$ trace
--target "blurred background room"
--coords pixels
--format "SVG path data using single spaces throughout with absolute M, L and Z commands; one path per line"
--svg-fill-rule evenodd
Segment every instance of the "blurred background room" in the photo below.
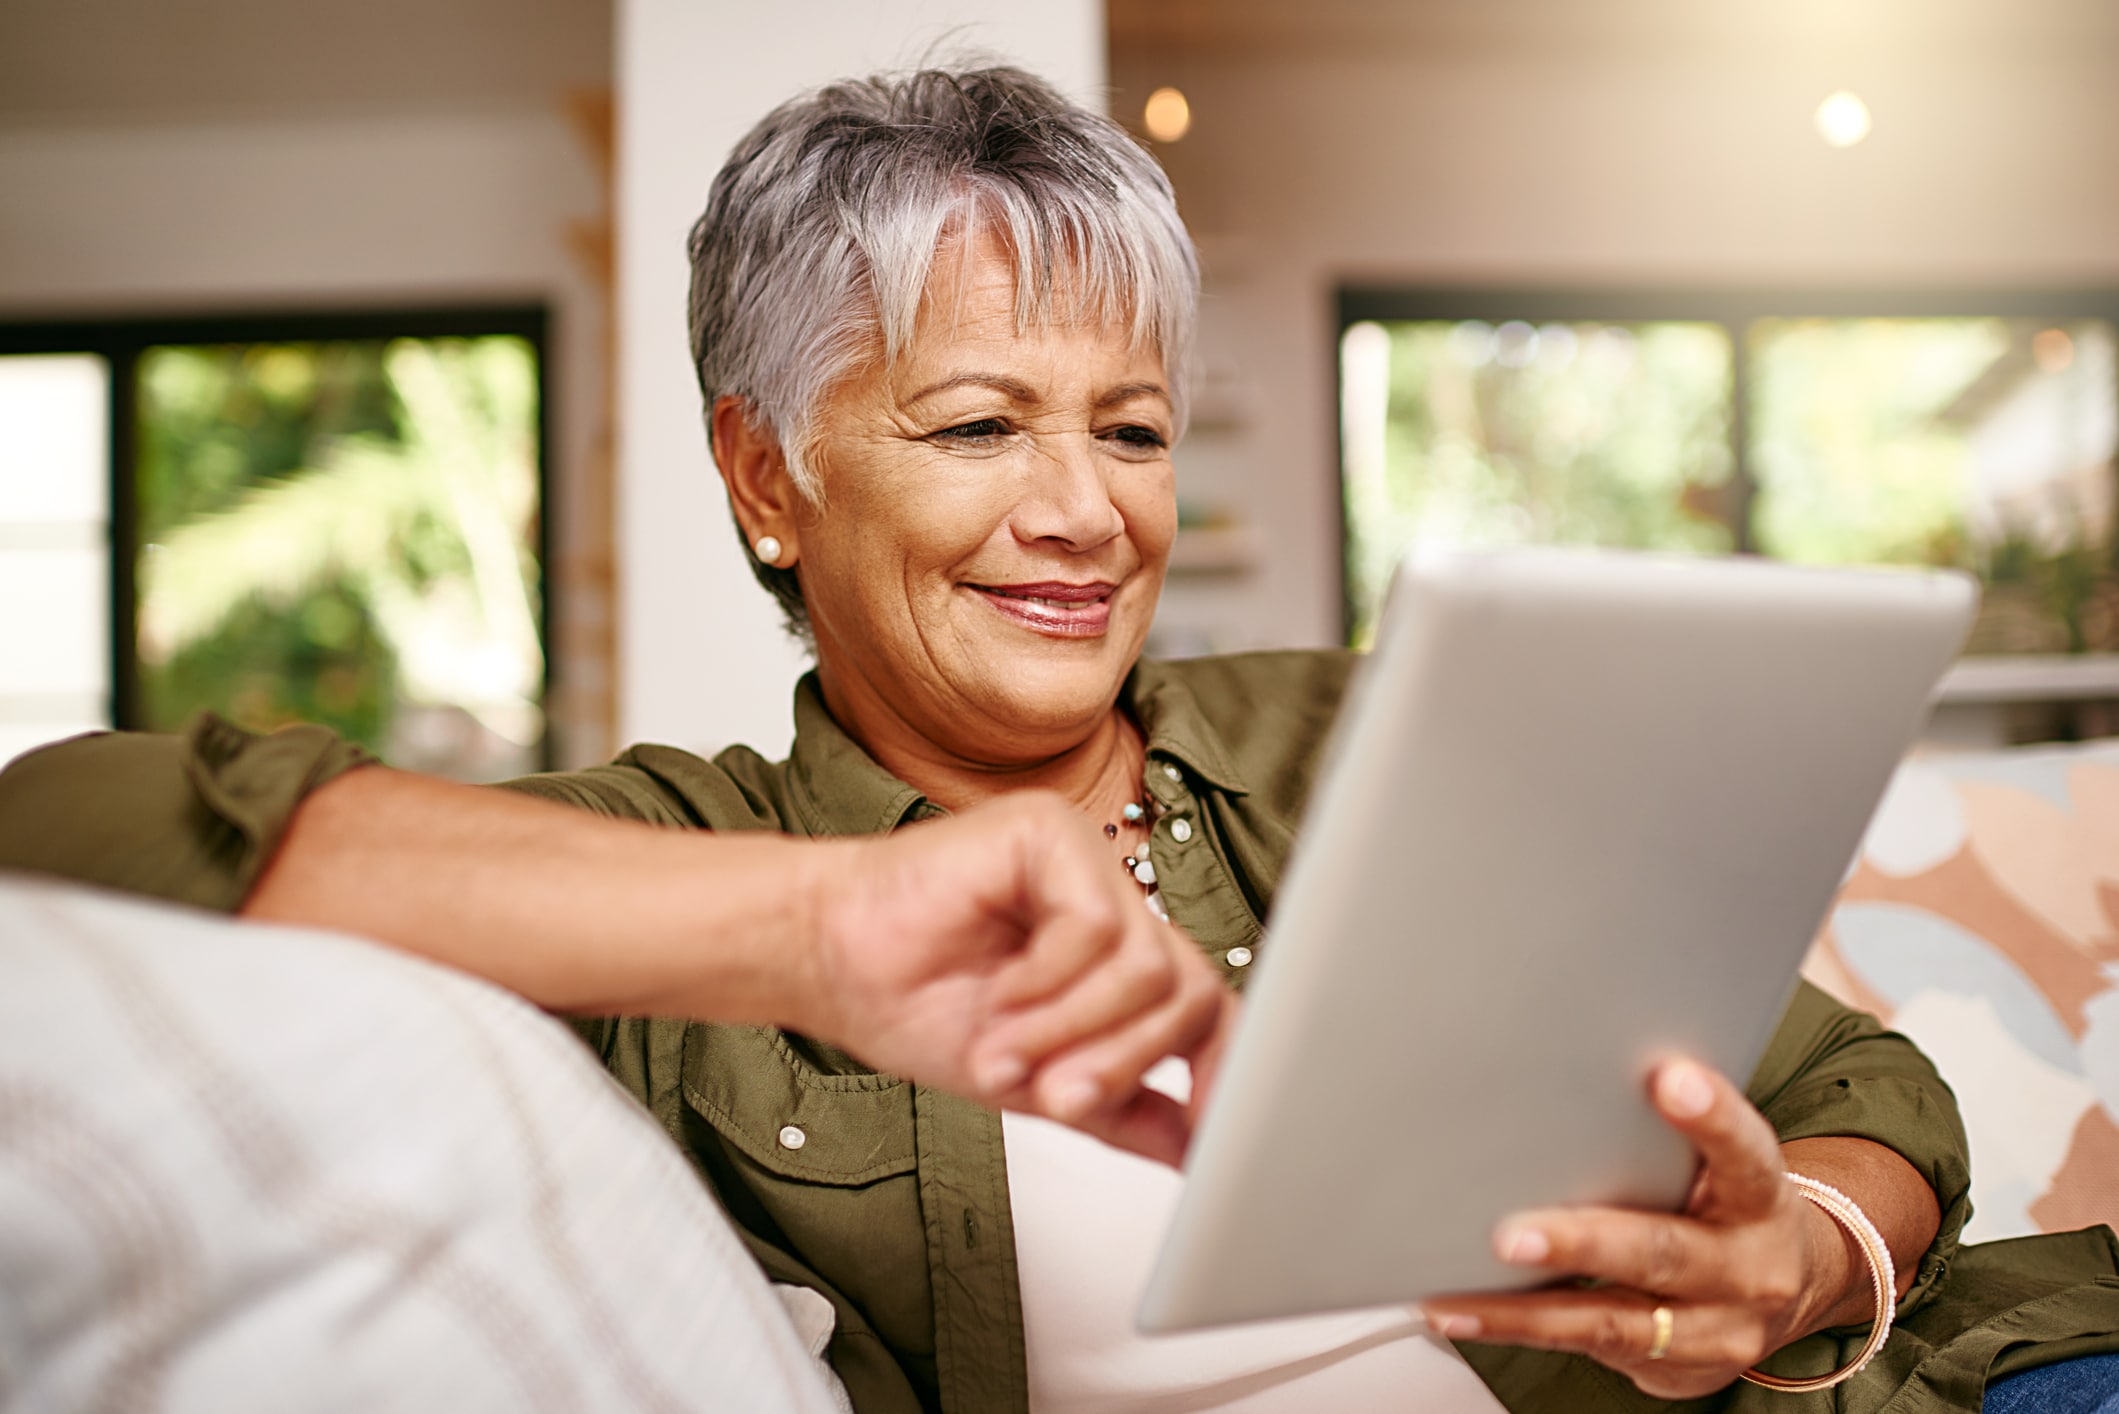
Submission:
M 630 740 L 785 750 L 798 653 L 751 582 L 709 462 L 683 333 L 684 235 L 729 144 L 774 102 L 824 79 L 969 51 L 1020 61 L 1123 120 L 1165 163 L 1203 255 L 1205 292 L 1194 425 L 1178 453 L 1183 526 L 1152 648 L 1167 654 L 1365 641 L 1392 560 L 1410 542 L 1599 544 L 1810 562 L 1957 565 L 1985 580 L 1988 606 L 1930 730 L 1940 744 L 1987 745 L 2112 734 L 2119 695 L 2119 7 L 2106 0 L 1155 0 L 815 0 L 376 0 L 354 7 L 239 0 L 9 0 L 0 7 L 0 758 L 96 725 L 172 728 L 203 707 L 256 727 L 320 720 L 401 764 L 476 780 L 595 761 Z

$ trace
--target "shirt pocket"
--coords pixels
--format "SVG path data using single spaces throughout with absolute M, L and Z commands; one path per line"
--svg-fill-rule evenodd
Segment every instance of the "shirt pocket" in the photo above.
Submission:
M 856 1186 L 915 1171 L 917 1164 L 913 1086 L 903 1080 L 874 1073 L 829 1073 L 811 1064 L 775 1029 L 694 1025 L 685 1035 L 681 1077 L 685 1100 L 733 1147 L 770 1174 L 811 1183 Z
M 932 1356 L 934 1342 L 927 1226 L 920 1197 L 914 1085 L 900 1079 L 868 1072 L 841 1073 L 814 1065 L 784 1034 L 768 1029 L 695 1024 L 686 1029 L 680 1068 L 687 1146 L 706 1169 L 731 1216 L 765 1242 L 786 1252 L 857 1309 L 895 1355 L 919 1359 Z

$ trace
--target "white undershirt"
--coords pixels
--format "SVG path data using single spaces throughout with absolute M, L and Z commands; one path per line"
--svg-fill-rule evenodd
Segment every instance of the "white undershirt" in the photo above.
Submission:
M 1025 1330 L 1032 1414 L 1186 1414 L 1206 1410 L 1264 1414 L 1416 1410 L 1426 1414 L 1503 1414 L 1502 1407 L 1449 1345 L 1430 1335 L 1415 1310 L 1390 1308 L 1171 1336 L 1145 1337 L 1133 1331 L 1133 1318 L 1183 1182 L 1180 1174 L 1048 1121 L 1008 1112 L 1003 1121 Z M 1155 1087 L 1180 1098 L 1189 1090 L 1189 1073 L 1168 1062 L 1149 1078 Z

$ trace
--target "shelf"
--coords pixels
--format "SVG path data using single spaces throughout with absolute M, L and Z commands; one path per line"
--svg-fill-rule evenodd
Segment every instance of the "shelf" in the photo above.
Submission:
M 2052 655 L 2016 655 L 1962 658 L 1944 677 L 1935 696 L 1937 703 L 1953 704 L 2041 702 L 2119 699 L 2119 653 Z
M 1172 574 L 1232 574 L 1249 572 L 1259 566 L 1263 556 L 1263 539 L 1254 528 L 1246 526 L 1184 528 L 1175 535 L 1167 570 Z

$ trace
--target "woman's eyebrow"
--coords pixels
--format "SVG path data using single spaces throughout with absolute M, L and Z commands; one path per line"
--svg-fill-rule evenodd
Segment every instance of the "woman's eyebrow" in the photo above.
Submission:
M 967 372 L 951 376 L 926 387 L 906 398 L 902 405 L 909 407 L 930 397 L 962 387 L 975 386 L 990 388 L 1000 392 L 1016 402 L 1032 402 L 1037 400 L 1036 390 L 1020 380 L 999 373 Z
M 1163 385 L 1151 381 L 1144 381 L 1120 385 L 1100 395 L 1093 406 L 1100 411 L 1142 396 L 1160 397 L 1168 402 L 1169 396 L 1167 389 Z

